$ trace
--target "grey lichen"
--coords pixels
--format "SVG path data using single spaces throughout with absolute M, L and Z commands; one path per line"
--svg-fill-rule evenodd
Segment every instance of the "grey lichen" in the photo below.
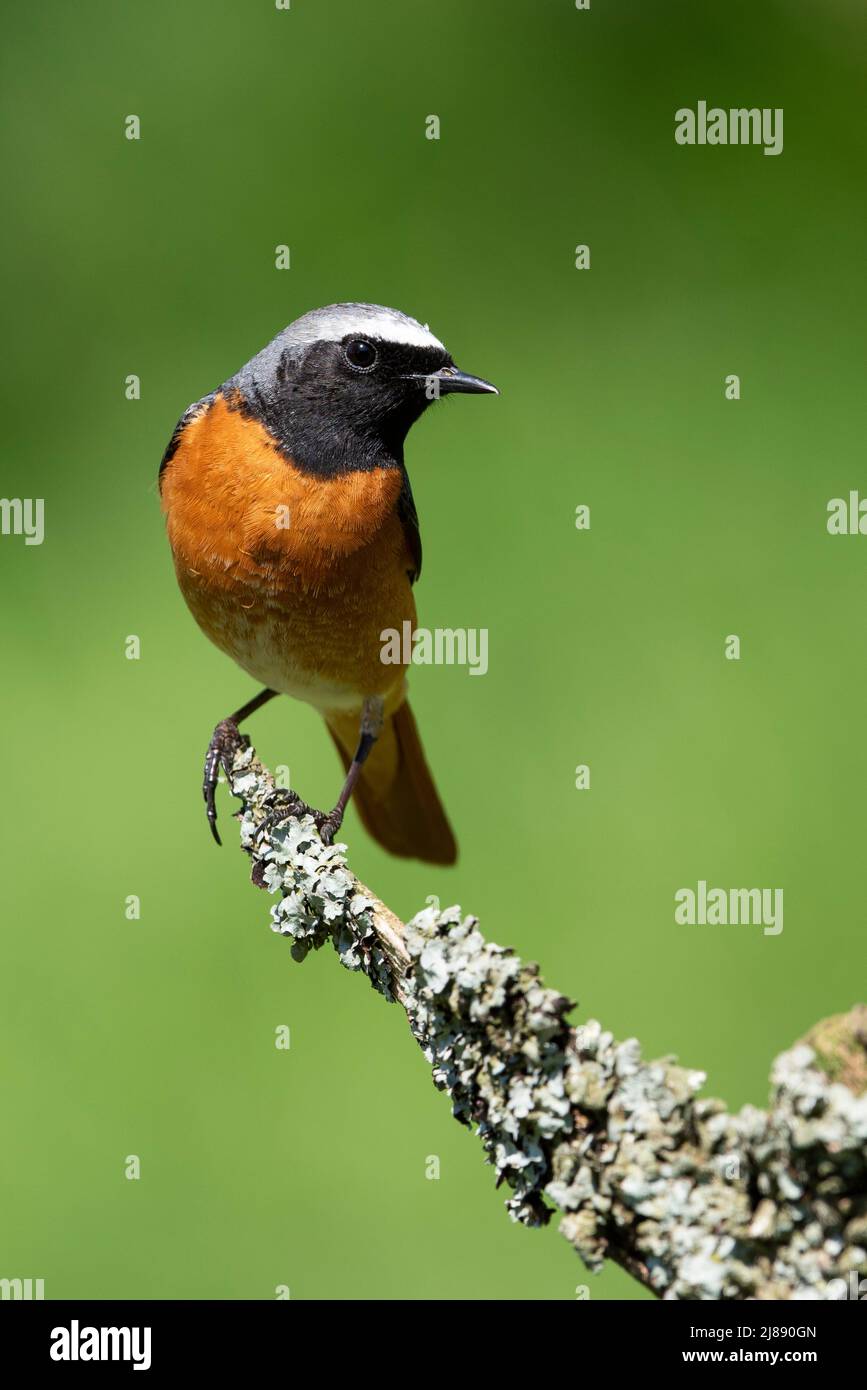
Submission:
M 698 1096 L 705 1077 L 667 1060 L 644 1062 L 636 1039 L 618 1042 L 595 1021 L 569 1027 L 570 1000 L 541 984 L 536 966 L 484 938 L 472 916 L 427 907 L 404 927 L 346 868 L 345 845 L 324 846 L 310 817 L 287 820 L 256 837 L 275 784 L 249 748 L 238 753 L 230 782 L 242 802 L 241 843 L 253 858 L 253 882 L 279 896 L 271 911 L 272 930 L 290 938 L 296 961 L 331 942 L 347 969 L 363 972 L 386 999 L 400 1001 L 438 1087 L 449 1095 L 456 1119 L 475 1128 L 500 1183 L 511 1190 L 506 1204 L 513 1219 L 540 1226 L 559 1208 L 561 1230 L 592 1270 L 613 1258 L 664 1299 L 839 1298 L 867 1271 L 867 1093 L 850 1082 L 865 1075 L 867 1011 L 861 1008 L 822 1027 L 822 1043 L 803 1042 L 776 1059 L 769 1111 L 747 1107 L 733 1117 L 719 1101 Z
M 241 844 L 254 858 L 254 882 L 269 892 L 282 894 L 271 910 L 272 930 L 292 939 L 291 954 L 298 963 L 330 941 L 343 964 L 350 970 L 363 971 L 386 998 L 393 1000 L 391 969 L 376 932 L 374 922 L 374 900 L 366 894 L 346 866 L 344 844 L 323 845 L 312 817 L 288 818 L 259 837 L 256 830 L 265 817 L 275 786 L 249 746 L 236 755 L 231 782 L 234 794 L 242 799 Z
M 536 1226 L 551 1216 L 541 1194 L 551 1174 L 551 1146 L 573 1132 L 572 1105 L 566 1091 L 566 1054 L 572 1034 L 564 1017 L 572 1006 L 567 998 L 541 985 L 535 965 L 526 965 L 512 952 L 485 940 L 474 917 L 464 917 L 457 907 L 441 912 L 428 907 L 406 925 L 405 940 L 410 959 L 407 1012 L 411 1028 L 431 1066 L 435 1085 L 450 1095 L 455 1118 L 475 1127 L 500 1182 L 505 1181 L 513 1191 L 506 1204 L 514 1219 Z
M 576 1033 L 576 1054 L 567 1064 L 567 1089 L 578 1110 L 587 1111 L 587 1077 L 593 1088 L 592 1123 L 583 1137 L 558 1146 L 553 1155 L 554 1180 L 545 1191 L 567 1214 L 560 1226 L 591 1267 L 624 1251 L 646 1272 L 646 1283 L 664 1297 L 678 1299 L 835 1298 L 851 1272 L 867 1273 L 863 1222 L 867 1206 L 867 1099 L 827 1080 L 808 1045 L 801 1045 L 777 1058 L 773 1072 L 772 1108 L 766 1113 L 748 1106 L 732 1117 L 719 1101 L 696 1097 L 704 1077 L 666 1062 L 642 1063 L 635 1043 L 624 1074 L 622 1047 L 592 1023 Z

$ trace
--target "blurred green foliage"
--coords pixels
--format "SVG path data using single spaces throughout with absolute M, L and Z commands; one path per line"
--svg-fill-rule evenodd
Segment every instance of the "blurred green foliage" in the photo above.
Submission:
M 234 846 L 212 846 L 198 794 L 203 750 L 213 723 L 252 693 L 252 684 L 198 633 L 176 589 L 156 494 L 156 466 L 178 415 L 305 309 L 344 298 L 390 303 L 431 323 L 463 366 L 498 383 L 500 399 L 437 407 L 410 436 L 408 458 L 426 546 L 418 603 L 423 625 L 488 627 L 491 669 L 484 680 L 444 667 L 413 672 L 412 701 L 463 851 L 452 872 L 388 860 L 348 816 L 352 867 L 404 916 L 434 893 L 479 914 L 486 934 L 541 962 L 545 978 L 616 1032 L 708 1071 L 710 1092 L 763 1105 L 772 1055 L 864 991 L 865 539 L 826 534 L 826 501 L 867 483 L 864 462 L 865 13 L 862 5 L 734 0 L 724 5 L 496 0 L 322 0 L 117 3 L 48 1 L 4 16 L 4 495 L 46 498 L 45 544 L 0 537 L 4 611 L 4 924 L 0 981 L 2 1275 L 44 1277 L 47 1296 L 269 1298 L 285 1283 L 295 1298 L 569 1299 L 587 1281 L 595 1298 L 644 1296 L 616 1268 L 591 1281 L 563 1240 L 510 1226 L 473 1138 L 454 1124 L 399 1016 L 325 956 L 294 967 Z M 340 769 L 314 712 L 280 700 L 250 726 L 259 752 L 320 805 L 334 796 Z M 696 102 L 785 108 L 785 153 L 676 146 L 673 111 Z M 785 889 L 785 931 L 675 926 L 672 894 L 698 881 Z M 741 635 L 741 662 L 723 659 L 726 634 Z M 741 375 L 742 400 L 724 400 L 724 376 Z M 591 790 L 574 790 L 576 764 L 591 765 Z M 124 1158 L 141 1155 L 141 1181 L 124 1180 Z M 123 138 L 127 114 L 141 116 L 141 141 Z M 591 269 L 574 269 L 576 244 L 591 245 Z M 127 374 L 141 376 L 141 401 L 124 399 Z M 277 244 L 291 246 L 292 269 L 273 268 Z M 591 505 L 591 530 L 575 531 L 577 504 Z M 128 894 L 141 896 L 141 921 L 125 920 Z M 277 1025 L 291 1027 L 291 1051 L 274 1048 Z M 124 659 L 127 635 L 141 637 L 141 660 Z M 441 117 L 440 141 L 423 137 L 428 114 Z M 440 1181 L 424 1178 L 429 1154 L 441 1158 Z

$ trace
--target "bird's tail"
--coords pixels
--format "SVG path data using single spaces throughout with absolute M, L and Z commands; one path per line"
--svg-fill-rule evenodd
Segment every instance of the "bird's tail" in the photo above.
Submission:
M 367 830 L 377 842 L 394 855 L 415 858 L 434 864 L 453 864 L 457 857 L 457 844 L 428 768 L 415 721 L 408 704 L 404 702 L 399 709 L 386 718 L 379 736 L 364 764 L 353 794 L 353 801 Z M 345 767 L 349 766 L 359 738 L 359 716 L 353 713 L 329 712 L 325 720 Z

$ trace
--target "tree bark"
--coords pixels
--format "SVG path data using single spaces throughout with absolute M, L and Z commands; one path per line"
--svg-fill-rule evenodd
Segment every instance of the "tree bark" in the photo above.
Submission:
M 667 1059 L 645 1062 L 635 1038 L 618 1042 L 593 1019 L 575 1028 L 566 1020 L 573 1003 L 542 984 L 537 966 L 481 936 L 476 919 L 455 908 L 426 908 L 405 925 L 347 869 L 343 845 L 324 846 L 310 817 L 288 819 L 257 838 L 254 832 L 273 804 L 274 781 L 249 747 L 237 755 L 229 782 L 241 801 L 241 844 L 253 858 L 252 882 L 275 895 L 271 929 L 290 938 L 296 961 L 329 942 L 347 968 L 364 973 L 380 994 L 404 1007 L 411 1031 L 431 1065 L 434 1084 L 450 1096 L 454 1118 L 475 1129 L 500 1184 L 510 1190 L 506 1205 L 512 1219 L 537 1227 L 560 1211 L 560 1229 L 592 1271 L 611 1258 L 663 1299 L 844 1299 L 867 1295 L 867 1009 L 860 1005 L 819 1025 L 772 1064 L 770 1108 L 729 1114 L 722 1102 L 700 1096 L 705 1076 Z

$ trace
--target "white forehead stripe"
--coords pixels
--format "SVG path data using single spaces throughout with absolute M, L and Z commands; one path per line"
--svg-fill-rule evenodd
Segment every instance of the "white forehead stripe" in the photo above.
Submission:
M 299 318 L 285 330 L 285 343 L 295 345 L 305 345 L 318 341 L 338 341 L 350 333 L 408 346 L 433 347 L 445 351 L 444 346 L 428 328 L 409 316 L 384 306 L 346 303 L 315 310 Z

